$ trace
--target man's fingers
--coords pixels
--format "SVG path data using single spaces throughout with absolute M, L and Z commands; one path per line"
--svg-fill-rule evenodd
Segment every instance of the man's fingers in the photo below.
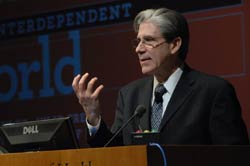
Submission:
M 76 93 L 79 89 L 79 82 L 80 78 L 81 78 L 79 74 L 75 77 L 74 78 L 72 82 L 72 87 L 75 92 Z
M 93 98 L 96 99 L 98 98 L 100 93 L 104 87 L 105 86 L 101 85 L 99 86 L 98 86 L 92 95 Z
M 99 85 L 96 89 L 95 86 L 95 85 L 98 79 L 97 77 L 92 78 L 89 82 L 87 82 L 88 76 L 89 78 L 89 73 L 85 73 L 83 76 L 79 75 L 78 75 L 73 79 L 72 86 L 78 98 L 80 103 L 87 105 L 98 100 L 99 95 L 104 87 L 103 85 Z
M 88 82 L 87 89 L 86 93 L 90 95 L 94 92 L 93 91 L 94 85 L 98 78 L 96 77 L 93 78 Z
M 79 92 L 81 93 L 84 93 L 86 89 L 86 82 L 87 78 L 89 75 L 89 73 L 85 73 L 81 78 L 79 82 L 79 86 L 78 84 L 79 88 Z

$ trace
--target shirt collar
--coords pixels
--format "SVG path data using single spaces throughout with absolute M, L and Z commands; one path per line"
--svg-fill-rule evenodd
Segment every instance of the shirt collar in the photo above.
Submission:
M 163 84 L 167 91 L 168 94 L 169 92 L 171 96 L 177 84 L 180 79 L 181 76 L 183 72 L 183 71 L 179 66 L 179 69 L 178 67 L 176 71 L 175 69 L 175 72 L 170 75 L 170 76 Z M 156 78 L 157 77 L 154 77 L 153 88 L 153 95 L 155 90 L 156 87 L 159 83 Z

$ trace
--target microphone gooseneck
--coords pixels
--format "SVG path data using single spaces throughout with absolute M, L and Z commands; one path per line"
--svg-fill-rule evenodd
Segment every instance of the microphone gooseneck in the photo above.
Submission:
M 134 119 L 135 117 L 139 117 L 140 118 L 146 111 L 146 110 L 145 106 L 141 105 L 138 105 L 135 110 L 133 115 L 127 120 L 129 121 L 125 121 L 127 122 L 123 124 L 115 133 L 111 138 L 104 146 L 105 147 L 107 147 L 121 131 L 122 130 L 128 125 L 130 121 Z

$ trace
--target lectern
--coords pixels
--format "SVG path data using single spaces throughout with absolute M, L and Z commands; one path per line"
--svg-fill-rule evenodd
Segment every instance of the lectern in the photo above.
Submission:
M 141 145 L 139 146 L 109 147 L 105 148 L 92 148 L 69 150 L 60 150 L 50 151 L 34 152 L 12 153 L 0 155 L 0 165 L 3 166 L 70 166 L 164 166 L 164 163 L 162 151 L 157 146 Z M 250 146 L 161 146 L 166 158 L 167 166 L 250 166 Z

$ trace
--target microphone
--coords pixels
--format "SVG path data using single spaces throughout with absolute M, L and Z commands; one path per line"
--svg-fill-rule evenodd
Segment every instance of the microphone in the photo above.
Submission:
M 122 127 L 118 128 L 120 129 L 116 131 L 116 132 L 111 138 L 104 146 L 105 147 L 107 147 L 114 139 L 121 131 L 122 130 L 128 125 L 130 121 L 134 119 L 136 117 L 140 117 L 138 118 L 142 117 L 142 115 L 146 112 L 146 108 L 142 105 L 138 105 L 135 110 L 134 114 L 127 120 L 129 121 L 125 121 L 127 122 L 123 124 Z

